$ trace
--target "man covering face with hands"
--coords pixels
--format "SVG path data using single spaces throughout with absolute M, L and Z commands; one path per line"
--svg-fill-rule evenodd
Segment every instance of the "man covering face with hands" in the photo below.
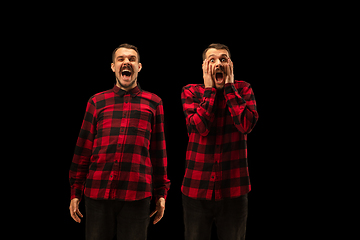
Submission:
M 247 135 L 254 127 L 258 119 L 255 98 L 250 84 L 244 81 L 235 81 L 233 67 L 229 48 L 222 44 L 211 44 L 203 53 L 203 78 L 204 84 L 188 84 L 182 90 L 181 99 L 185 116 L 189 140 L 186 155 L 186 167 L 182 185 L 185 234 L 185 240 L 209 240 L 211 236 L 211 225 L 215 222 L 219 239 L 245 239 L 247 215 L 247 194 L 251 189 L 247 159 Z
M 230 58 L 228 51 L 225 49 L 220 49 L 210 48 L 205 54 L 205 58 L 203 64 L 203 73 L 205 88 L 215 87 L 218 89 L 222 89 L 226 83 L 234 83 L 233 64 Z

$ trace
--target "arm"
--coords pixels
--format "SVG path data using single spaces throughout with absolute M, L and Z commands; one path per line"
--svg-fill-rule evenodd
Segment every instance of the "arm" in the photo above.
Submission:
M 161 220 L 164 214 L 165 206 L 165 200 L 167 196 L 167 193 L 170 187 L 170 181 L 167 177 L 167 158 L 165 138 L 164 129 L 164 118 L 163 105 L 161 100 L 157 107 L 155 119 L 151 138 L 150 149 L 150 156 L 153 168 L 153 180 L 154 192 L 156 204 L 156 210 L 151 213 L 150 217 L 157 213 L 153 222 L 154 225 Z
M 240 83 L 244 85 L 239 93 L 236 88 L 234 83 L 227 83 L 225 86 L 225 94 L 226 102 L 236 127 L 239 131 L 245 134 L 250 133 L 254 127 L 258 119 L 258 114 L 254 94 L 250 85 L 246 83 Z
M 183 87 L 181 96 L 184 114 L 185 114 L 188 132 L 189 136 L 193 129 L 198 131 L 201 135 L 205 136 L 210 132 L 211 123 L 214 119 L 214 115 L 212 110 L 214 105 L 216 91 L 212 77 L 212 70 L 207 59 L 206 58 L 203 62 L 202 66 L 205 91 L 201 99 L 200 93 L 197 89 L 193 88 L 190 85 Z
M 215 99 L 216 92 L 215 88 L 206 88 L 202 99 L 199 98 L 200 93 L 194 88 L 189 85 L 182 89 L 181 97 L 183 109 L 185 115 L 187 128 L 189 135 L 193 129 L 199 132 L 202 136 L 206 136 L 209 133 L 212 121 L 214 120 L 214 115 L 213 110 Z
M 154 121 L 150 145 L 150 156 L 153 168 L 153 184 L 155 199 L 157 202 L 160 197 L 166 199 L 167 193 L 170 187 L 170 181 L 167 177 L 167 156 L 165 139 L 164 128 L 164 119 L 163 104 L 161 100 L 157 107 L 156 114 Z
M 90 99 L 87 104 L 86 110 L 84 118 L 78 139 L 76 145 L 72 162 L 69 173 L 69 178 L 71 190 L 71 199 L 77 198 L 81 200 L 83 193 L 84 185 L 88 172 L 88 168 L 92 152 L 94 137 L 96 133 L 95 109 L 95 105 L 92 99 Z

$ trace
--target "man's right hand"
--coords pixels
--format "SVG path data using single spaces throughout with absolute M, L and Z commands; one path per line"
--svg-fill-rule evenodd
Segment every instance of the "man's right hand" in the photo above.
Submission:
M 213 88 L 214 86 L 214 82 L 212 78 L 212 73 L 209 62 L 207 59 L 205 59 L 202 66 L 203 71 L 203 75 L 205 88 Z
M 73 221 L 75 221 L 79 223 L 81 222 L 81 219 L 79 217 L 83 218 L 83 216 L 79 210 L 79 202 L 80 202 L 78 198 L 73 198 L 70 203 L 70 207 L 69 208 L 71 217 L 75 220 Z

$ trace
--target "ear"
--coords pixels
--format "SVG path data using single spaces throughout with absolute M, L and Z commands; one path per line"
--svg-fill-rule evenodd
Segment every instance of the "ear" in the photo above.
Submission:
M 139 67 L 138 72 L 140 72 L 142 68 L 142 64 L 140 62 L 138 65 Z
M 114 63 L 111 63 L 111 68 L 114 73 L 115 71 L 115 67 Z

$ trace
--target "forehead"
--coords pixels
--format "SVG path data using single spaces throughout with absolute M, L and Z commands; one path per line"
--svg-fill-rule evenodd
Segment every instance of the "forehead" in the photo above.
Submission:
M 115 58 L 119 56 L 137 56 L 137 52 L 133 49 L 123 48 L 119 48 L 115 53 Z
M 227 50 L 223 49 L 219 49 L 211 48 L 206 52 L 206 58 L 207 58 L 211 55 L 216 56 L 214 57 L 219 57 L 225 54 L 227 57 L 228 55 L 228 54 Z

